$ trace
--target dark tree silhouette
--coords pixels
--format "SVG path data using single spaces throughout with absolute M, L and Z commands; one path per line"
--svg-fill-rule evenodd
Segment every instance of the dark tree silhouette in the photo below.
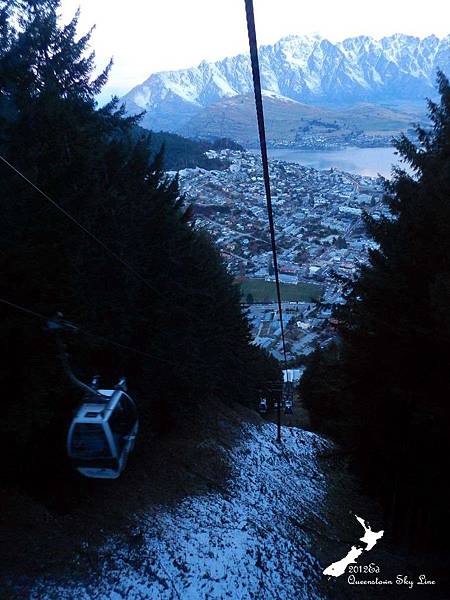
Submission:
M 362 268 L 357 280 L 348 283 L 347 302 L 335 313 L 340 321 L 341 342 L 337 346 L 314 356 L 303 384 L 303 393 L 316 426 L 352 448 L 370 489 L 383 497 L 385 508 L 395 532 L 404 540 L 414 537 L 421 544 L 435 544 L 437 538 L 444 540 L 449 528 L 450 489 L 446 464 L 450 453 L 450 349 L 450 91 L 448 79 L 440 72 L 438 78 L 440 103 L 428 102 L 431 129 L 417 128 L 418 146 L 403 135 L 394 145 L 410 170 L 395 169 L 393 180 L 387 185 L 385 201 L 392 215 L 378 220 L 365 216 L 368 231 L 379 247 L 370 252 L 369 264 Z
M 211 241 L 192 226 L 190 209 L 186 209 L 176 179 L 167 178 L 162 169 L 164 157 L 151 146 L 148 134 L 137 129 L 138 117 L 126 117 L 116 98 L 98 111 L 95 97 L 106 82 L 110 65 L 98 76 L 93 78 L 94 56 L 89 53 L 90 33 L 77 37 L 78 14 L 64 27 L 57 23 L 58 0 L 0 3 L 0 153 L 132 267 L 138 278 L 114 259 L 7 166 L 0 163 L 3 229 L 0 244 L 0 297 L 52 317 L 58 311 L 87 330 L 143 352 L 152 358 L 119 349 L 80 333 L 67 339 L 74 367 L 85 380 L 98 371 L 109 384 L 125 372 L 138 401 L 143 426 L 141 440 L 150 440 L 149 430 L 173 425 L 185 410 L 199 410 L 210 398 L 256 403 L 260 378 L 279 377 L 279 368 L 251 344 L 248 320 L 241 312 L 240 295 Z M 73 409 L 81 399 L 62 374 L 54 342 L 40 322 L 1 304 L 0 341 L 5 358 L 0 366 L 0 381 L 5 399 L 0 430 L 3 475 L 11 480 L 40 485 L 43 473 L 49 473 L 54 483 L 52 493 L 58 492 L 58 478 L 66 473 L 64 439 Z

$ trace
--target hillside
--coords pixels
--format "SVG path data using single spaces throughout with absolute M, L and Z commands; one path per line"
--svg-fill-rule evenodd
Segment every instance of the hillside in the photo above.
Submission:
M 306 133 L 323 136 L 331 141 L 362 130 L 366 135 L 381 136 L 392 136 L 411 127 L 412 123 L 423 119 L 422 108 L 411 106 L 391 108 L 371 103 L 359 103 L 355 105 L 342 107 L 316 106 L 295 101 L 269 93 L 264 93 L 264 106 L 268 143 L 287 143 L 302 139 Z M 252 93 L 220 100 L 202 109 L 181 128 L 184 135 L 192 137 L 200 136 L 211 137 L 229 137 L 247 146 L 255 145 L 258 139 L 254 99 Z
M 4 556 L 0 585 L 9 600 L 32 598 L 36 600 L 103 600 L 110 597 L 119 600 L 151 599 L 216 600 L 240 598 L 244 600 L 358 600 L 363 597 L 390 599 L 437 598 L 426 590 L 417 595 L 414 590 L 383 587 L 364 597 L 357 586 L 349 586 L 345 577 L 330 580 L 322 575 L 324 568 L 345 554 L 362 534 L 353 513 L 361 515 L 376 526 L 383 523 L 377 506 L 360 492 L 347 470 L 346 460 L 335 453 L 332 444 L 314 433 L 293 427 L 282 427 L 283 445 L 275 444 L 275 425 L 240 405 L 227 406 L 215 401 L 205 412 L 187 415 L 183 426 L 175 434 L 155 439 L 151 455 L 144 456 L 142 444 L 124 477 L 111 483 L 96 482 L 91 501 L 82 500 L 69 511 L 50 511 L 18 494 L 7 496 L 2 515 L 7 523 L 19 509 L 21 516 L 20 523 L 9 536 L 2 532 Z M 402 558 L 393 552 L 390 539 L 386 538 L 365 560 L 381 566 L 384 577 L 395 577 L 396 572 L 417 574 L 424 565 L 417 565 L 412 558 Z M 143 460 L 145 464 L 145 479 L 137 463 Z M 435 574 L 440 565 L 434 564 L 429 574 Z
M 275 427 L 239 404 L 231 407 L 215 402 L 201 414 L 190 413 L 175 434 L 157 438 L 149 452 L 141 445 L 124 476 L 113 482 L 94 482 L 92 499 L 81 501 L 57 514 L 17 494 L 8 496 L 2 515 L 10 522 L 19 508 L 22 521 L 11 530 L 15 542 L 2 566 L 3 576 L 0 585 L 14 597 L 70 599 L 110 598 L 154 598 L 160 600 L 178 597 L 195 599 L 227 597 L 226 591 L 240 590 L 241 597 L 250 597 L 262 589 L 274 596 L 280 593 L 282 598 L 310 598 L 316 595 L 321 567 L 312 547 L 306 524 L 313 527 L 322 520 L 326 494 L 325 477 L 319 465 L 319 454 L 331 446 L 314 433 L 284 428 L 282 448 L 275 443 Z M 2 543 L 13 543 L 3 530 Z
M 228 167 L 228 162 L 220 159 L 207 157 L 205 154 L 208 150 L 218 150 L 226 148 L 235 149 L 244 149 L 230 139 L 211 135 L 209 141 L 202 141 L 193 139 L 189 139 L 180 135 L 162 131 L 158 132 L 152 131 L 150 137 L 150 143 L 149 147 L 151 160 L 158 153 L 162 146 L 164 147 L 164 157 L 163 166 L 166 171 L 177 171 L 186 168 L 193 168 L 198 167 L 209 170 L 216 169 L 224 169 Z M 147 132 L 142 128 L 137 126 L 137 137 Z
M 304 599 L 321 598 L 317 588 L 322 566 L 311 552 L 311 538 L 305 531 L 296 529 L 293 520 L 314 522 L 315 507 L 322 506 L 325 496 L 325 479 L 318 466 L 316 455 L 329 446 L 315 434 L 286 429 L 284 448 L 278 448 L 274 441 L 275 427 L 271 424 L 243 423 L 235 448 L 228 445 L 226 430 L 236 428 L 239 409 L 232 418 L 224 411 L 218 424 L 221 435 L 208 437 L 202 444 L 202 452 L 220 455 L 230 466 L 230 481 L 220 490 L 211 489 L 202 495 L 189 496 L 175 506 L 162 508 L 154 507 L 137 521 L 133 533 L 140 536 L 140 546 L 132 549 L 121 540 L 111 538 L 101 549 L 97 559 L 99 568 L 94 579 L 56 585 L 45 579 L 33 587 L 42 600 L 56 594 L 60 598 L 92 599 L 94 590 L 98 597 L 110 597 L 113 590 L 118 597 L 126 597 L 131 588 L 134 596 L 163 600 L 178 597 L 188 599 L 239 597 L 275 597 Z M 206 465 L 202 463 L 194 468 L 203 474 Z M 297 507 L 289 520 L 290 508 L 294 502 Z

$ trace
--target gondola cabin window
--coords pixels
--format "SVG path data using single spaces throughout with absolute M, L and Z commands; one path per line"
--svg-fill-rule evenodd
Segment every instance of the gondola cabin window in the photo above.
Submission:
M 84 423 L 79 423 L 74 427 L 72 442 L 72 454 L 74 458 L 83 459 L 111 458 L 111 449 L 105 432 L 103 428 L 100 424 Z

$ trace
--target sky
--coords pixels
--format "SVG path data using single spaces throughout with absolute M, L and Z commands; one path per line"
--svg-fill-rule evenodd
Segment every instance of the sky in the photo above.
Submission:
M 100 68 L 113 56 L 114 65 L 109 82 L 100 100 L 108 99 L 112 93 L 122 95 L 155 72 L 196 66 L 203 60 L 214 60 L 248 51 L 244 0 L 62 0 L 62 19 L 68 21 L 79 6 L 81 10 L 80 33 L 96 25 L 91 42 Z M 395 33 L 403 33 L 424 37 L 433 33 L 439 37 L 450 34 L 450 3 L 442 0 L 365 0 L 254 0 L 255 18 L 259 44 L 270 44 L 287 35 L 319 34 L 334 42 L 354 35 L 369 35 L 378 38 Z

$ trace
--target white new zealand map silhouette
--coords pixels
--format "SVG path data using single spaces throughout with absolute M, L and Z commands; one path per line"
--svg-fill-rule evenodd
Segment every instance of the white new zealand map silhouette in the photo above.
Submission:
M 324 570 L 322 574 L 336 577 L 341 576 L 345 571 L 348 565 L 356 562 L 356 559 L 364 552 L 370 551 L 384 534 L 384 530 L 377 532 L 372 531 L 370 527 L 363 519 L 356 515 L 355 516 L 364 529 L 364 535 L 359 540 L 367 545 L 365 548 L 361 546 L 352 546 L 351 549 L 343 559 L 333 563 Z

